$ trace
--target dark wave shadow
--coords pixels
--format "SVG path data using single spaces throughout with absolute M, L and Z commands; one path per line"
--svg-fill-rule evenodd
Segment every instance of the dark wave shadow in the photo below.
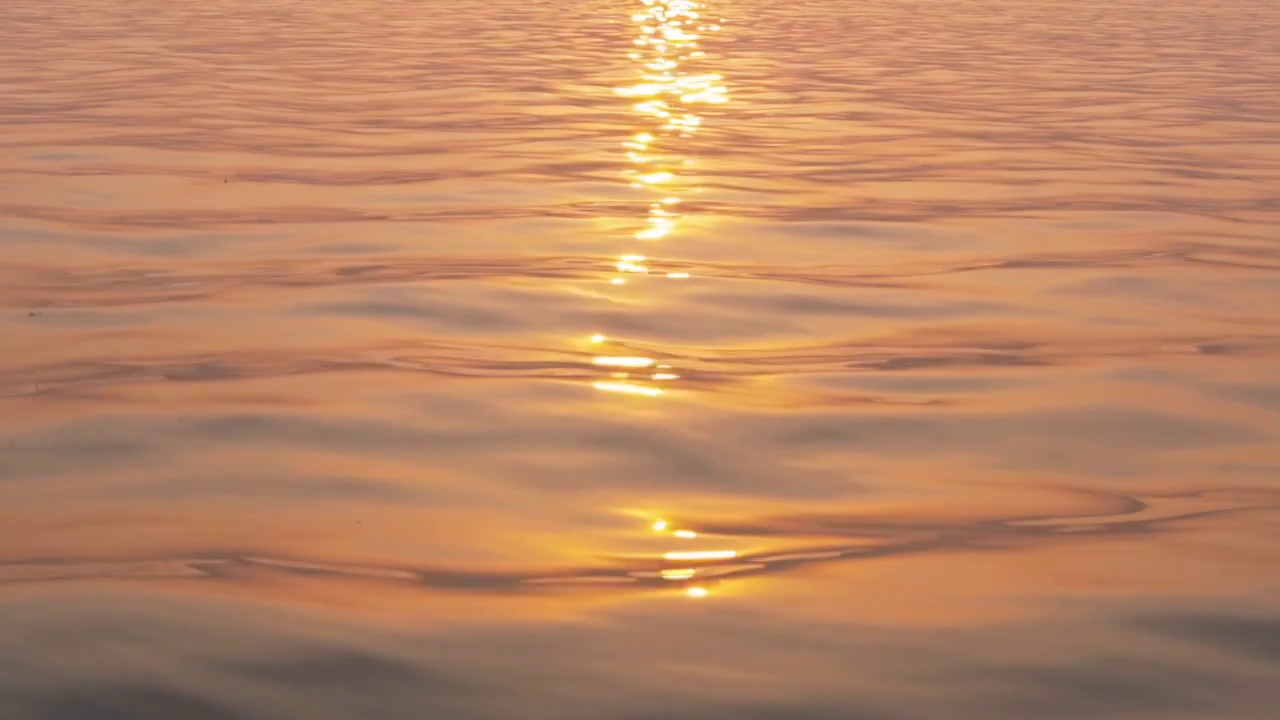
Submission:
M 875 373 L 939 370 L 1042 368 L 1135 359 L 1271 357 L 1280 351 L 1280 335 L 1154 335 L 1146 337 L 1036 338 L 950 330 L 933 330 L 886 338 L 841 340 L 820 345 L 718 350 L 654 346 L 633 342 L 612 342 L 591 351 L 533 345 L 435 339 L 423 339 L 355 348 L 242 351 L 163 356 L 109 357 L 0 369 L 0 399 L 29 396 L 75 396 L 149 382 L 195 383 L 353 372 L 411 373 L 463 379 L 540 379 L 575 382 L 598 379 L 601 369 L 592 362 L 600 350 L 651 357 L 680 374 L 681 389 L 726 393 L 751 378 L 820 375 L 853 371 Z M 809 391 L 812 402 L 922 404 L 921 398 Z
M 539 279 L 599 279 L 613 272 L 617 257 L 552 255 L 539 257 L 368 257 L 357 262 L 308 259 L 246 263 L 203 263 L 194 271 L 187 265 L 95 265 L 91 267 L 58 267 L 16 264 L 0 265 L 0 306 L 54 308 L 90 307 L 95 308 L 203 300 L 262 289 L 307 289 L 464 280 Z M 943 277 L 1004 270 L 1143 269 L 1188 266 L 1265 272 L 1280 271 L 1280 249 L 1202 244 L 1188 244 L 1156 249 L 1137 248 L 1102 252 L 1050 253 L 889 268 L 834 266 L 778 266 L 651 259 L 647 264 L 654 273 L 687 272 L 698 277 L 726 280 L 751 280 L 831 287 L 907 288 L 928 289 L 930 280 Z
M 1050 513 L 996 517 L 897 516 L 881 517 L 858 514 L 795 515 L 730 522 L 699 522 L 693 517 L 685 522 L 702 529 L 701 534 L 727 548 L 750 538 L 794 541 L 788 549 L 711 558 L 652 556 L 605 557 L 598 566 L 506 572 L 452 568 L 340 563 L 322 559 L 227 550 L 182 555 L 103 559 L 66 557 L 0 560 L 0 585 L 89 580 L 136 581 L 237 581 L 268 575 L 377 581 L 434 590 L 505 594 L 524 594 L 566 589 L 607 592 L 652 590 L 762 575 L 784 574 L 808 566 L 970 550 L 1017 552 L 1048 542 L 1070 542 L 1073 538 L 1127 536 L 1175 531 L 1179 522 L 1247 512 L 1280 510 L 1280 493 L 1260 488 L 1147 496 L 1138 496 L 1076 490 L 1074 494 L 1093 503 L 1093 510 L 1060 515 Z
M 0 217 L 101 229 L 220 229 L 298 224 L 405 223 L 548 219 L 585 220 L 626 216 L 635 211 L 635 203 L 579 202 L 554 205 L 458 205 L 408 206 L 378 210 L 355 207 L 253 207 L 224 210 L 199 209 L 98 211 L 72 207 L 14 203 L 0 204 Z M 1191 216 L 1241 226 L 1275 223 L 1280 211 L 1272 199 L 1178 201 L 1158 198 L 1104 196 L 1094 198 L 1075 196 L 1037 199 L 1033 201 L 909 201 L 868 198 L 830 207 L 713 202 L 689 203 L 686 210 L 695 214 L 783 222 L 869 222 L 924 223 L 972 219 L 1019 218 L 1052 218 L 1074 213 L 1162 213 Z M 746 191 L 751 188 L 728 185 L 719 188 L 712 179 L 702 184 L 709 189 Z

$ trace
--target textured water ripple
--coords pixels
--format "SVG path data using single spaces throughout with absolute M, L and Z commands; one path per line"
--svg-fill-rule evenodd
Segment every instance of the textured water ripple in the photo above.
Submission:
M 616 258 L 607 256 L 418 257 L 364 256 L 357 262 L 308 258 L 262 262 L 181 264 L 63 266 L 0 264 L 0 304 L 11 307 L 60 308 L 124 306 L 199 300 L 264 289 L 313 289 L 384 284 L 515 279 L 598 279 L 614 271 Z M 1133 269 L 1154 270 L 1178 266 L 1272 273 L 1280 269 L 1280 249 L 1257 247 L 1187 243 L 1163 248 L 1039 254 L 960 260 L 947 263 L 887 266 L 836 266 L 788 267 L 648 258 L 648 266 L 655 271 L 686 272 L 701 278 L 755 280 L 839 287 L 926 288 L 928 283 L 947 276 L 1008 270 Z
M 1222 364 L 1238 359 L 1269 359 L 1280 355 L 1280 334 L 1108 336 L 1072 339 L 933 330 L 894 337 L 833 341 L 821 344 L 751 348 L 681 348 L 620 341 L 610 344 L 611 353 L 652 358 L 680 373 L 681 388 L 732 394 L 744 391 L 741 382 L 759 378 L 818 376 L 846 373 L 901 373 L 948 370 L 998 370 L 1009 374 L 1020 369 L 1090 366 L 1142 365 L 1179 358 Z M 600 377 L 596 352 L 555 346 L 514 345 L 422 338 L 358 348 L 338 347 L 297 350 L 250 350 L 186 355 L 95 357 L 0 370 L 0 398 L 74 396 L 147 383 L 205 383 L 378 371 L 459 379 L 537 379 L 579 383 Z M 893 396 L 848 395 L 845 400 L 894 403 Z M 791 396 L 778 399 L 784 404 L 796 400 Z M 904 405 L 922 402 L 898 398 Z
M 789 543 L 769 550 L 708 552 L 705 558 L 684 558 L 679 551 L 646 556 L 603 558 L 591 567 L 497 571 L 464 568 L 385 566 L 330 561 L 320 558 L 269 556 L 253 550 L 225 550 L 168 557 L 15 559 L 0 557 L 0 584 L 95 580 L 102 581 L 211 580 L 262 579 L 262 575 L 392 582 L 429 589 L 478 593 L 522 594 L 561 589 L 602 592 L 635 591 L 698 586 L 744 577 L 795 571 L 810 565 L 871 561 L 888 557 L 954 552 L 979 548 L 1005 552 L 1024 550 L 1038 543 L 1070 541 L 1077 538 L 1128 536 L 1176 531 L 1178 523 L 1245 512 L 1273 512 L 1280 507 L 1280 497 L 1273 491 L 1242 488 L 1149 497 L 1095 493 L 1087 498 L 1095 509 L 1064 516 L 1045 514 L 1005 517 L 909 517 L 842 515 L 814 515 L 700 523 L 693 517 L 684 521 L 705 530 L 700 534 L 728 548 L 764 538 Z
M 0 717 L 365 718 L 884 718 L 1269 717 L 1274 699 L 1274 542 L 1280 337 L 1280 6 L 1272 0 L 487 0 L 296 2 L 289 0 L 10 0 L 0 4 L 0 547 L 6 604 L 0 646 Z M 370 646 L 375 611 L 396 603 L 463 615 L 482 628 L 408 652 L 415 626 Z M 328 604 L 340 625 L 304 663 L 275 662 L 316 626 L 305 602 Z M 912 641 L 879 619 L 915 607 L 913 622 L 976 628 L 950 646 L 933 629 Z M 216 634 L 201 625 L 230 594 L 282 604 L 270 623 L 238 603 Z M 1026 611 L 1029 596 L 1056 601 L 1011 638 L 988 623 Z M 1190 621 L 1160 614 L 1174 595 L 1206 598 Z M 151 601 L 178 588 L 192 601 L 173 623 Z M 539 621 L 547 610 L 589 616 L 581 631 Z M 1262 606 L 1249 621 L 1231 618 L 1226 595 Z M 1126 623 L 1109 623 L 1106 596 L 1127 598 Z M 650 605 L 682 592 L 707 604 Z M 598 606 L 632 613 L 605 628 Z M 948 678 L 949 687 L 920 692 L 920 678 Z M 131 593 L 123 614 L 100 593 Z

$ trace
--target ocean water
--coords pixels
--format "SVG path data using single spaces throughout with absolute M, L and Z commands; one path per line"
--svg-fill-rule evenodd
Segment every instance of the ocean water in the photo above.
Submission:
M 1280 697 L 1280 5 L 1273 0 L 323 0 L 7 0 L 0 9 L 0 712 L 3 720 L 1274 720 Z

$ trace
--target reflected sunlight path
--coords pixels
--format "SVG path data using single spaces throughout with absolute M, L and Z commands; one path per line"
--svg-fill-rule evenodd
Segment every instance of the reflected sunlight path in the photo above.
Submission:
M 607 282 L 614 287 L 654 280 L 677 280 L 690 278 L 687 272 L 652 273 L 642 246 L 666 239 L 675 231 L 684 216 L 679 210 L 683 196 L 698 190 L 689 145 L 703 123 L 698 105 L 726 103 L 728 96 L 720 74 L 702 71 L 708 56 L 699 47 L 700 37 L 721 28 L 702 17 L 703 3 L 692 0 L 640 0 L 641 9 L 630 17 L 636 28 L 635 48 L 627 55 L 636 68 L 636 82 L 614 89 L 617 95 L 633 100 L 632 108 L 638 122 L 634 132 L 623 144 L 629 165 L 622 173 L 627 184 L 645 194 L 643 227 L 634 232 L 630 248 L 616 260 Z M 615 368 L 606 378 L 595 381 L 592 386 L 605 392 L 652 397 L 663 395 L 667 384 L 680 378 L 671 368 L 646 357 L 599 355 L 593 361 L 598 366 Z M 591 343 L 602 346 L 610 341 L 603 333 L 591 336 Z
M 708 57 L 698 44 L 703 35 L 721 29 L 702 17 L 703 3 L 692 0 L 640 0 L 641 9 L 630 17 L 638 30 L 628 57 L 635 64 L 636 82 L 615 89 L 616 95 L 633 100 L 632 109 L 638 122 L 633 134 L 622 144 L 629 164 L 622 174 L 628 185 L 644 194 L 643 226 L 634 232 L 630 245 L 614 264 L 607 282 L 621 293 L 629 282 L 688 279 L 689 272 L 652 273 L 643 247 L 669 238 L 685 216 L 680 210 L 683 196 L 698 191 L 690 143 L 704 122 L 697 106 L 728 102 L 727 91 L 718 73 L 702 71 Z M 653 398 L 664 394 L 669 383 L 681 377 L 671 367 L 647 356 L 598 354 L 593 359 L 593 365 L 610 370 L 608 377 L 594 381 L 593 388 L 604 392 Z M 631 578 L 645 577 L 682 583 L 687 596 L 700 599 L 710 594 L 706 587 L 692 583 L 706 574 L 706 569 L 684 564 L 731 560 L 739 554 L 734 549 L 668 551 L 661 560 L 680 564 L 674 567 L 663 567 Z M 699 533 L 686 529 L 671 530 L 665 520 L 656 519 L 650 529 L 683 541 L 696 539 Z M 589 339 L 593 345 L 606 347 L 611 341 L 599 332 Z

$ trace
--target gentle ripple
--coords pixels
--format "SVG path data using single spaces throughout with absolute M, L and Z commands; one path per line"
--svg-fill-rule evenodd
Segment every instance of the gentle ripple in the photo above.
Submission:
M 0 718 L 7 720 L 342 720 L 404 717 L 667 720 L 1076 720 L 1269 720 L 1280 705 L 1280 552 L 1280 32 L 1280 5 L 1271 0 L 529 0 L 166 2 L 155 0 L 10 0 L 0 6 L 0 621 Z

